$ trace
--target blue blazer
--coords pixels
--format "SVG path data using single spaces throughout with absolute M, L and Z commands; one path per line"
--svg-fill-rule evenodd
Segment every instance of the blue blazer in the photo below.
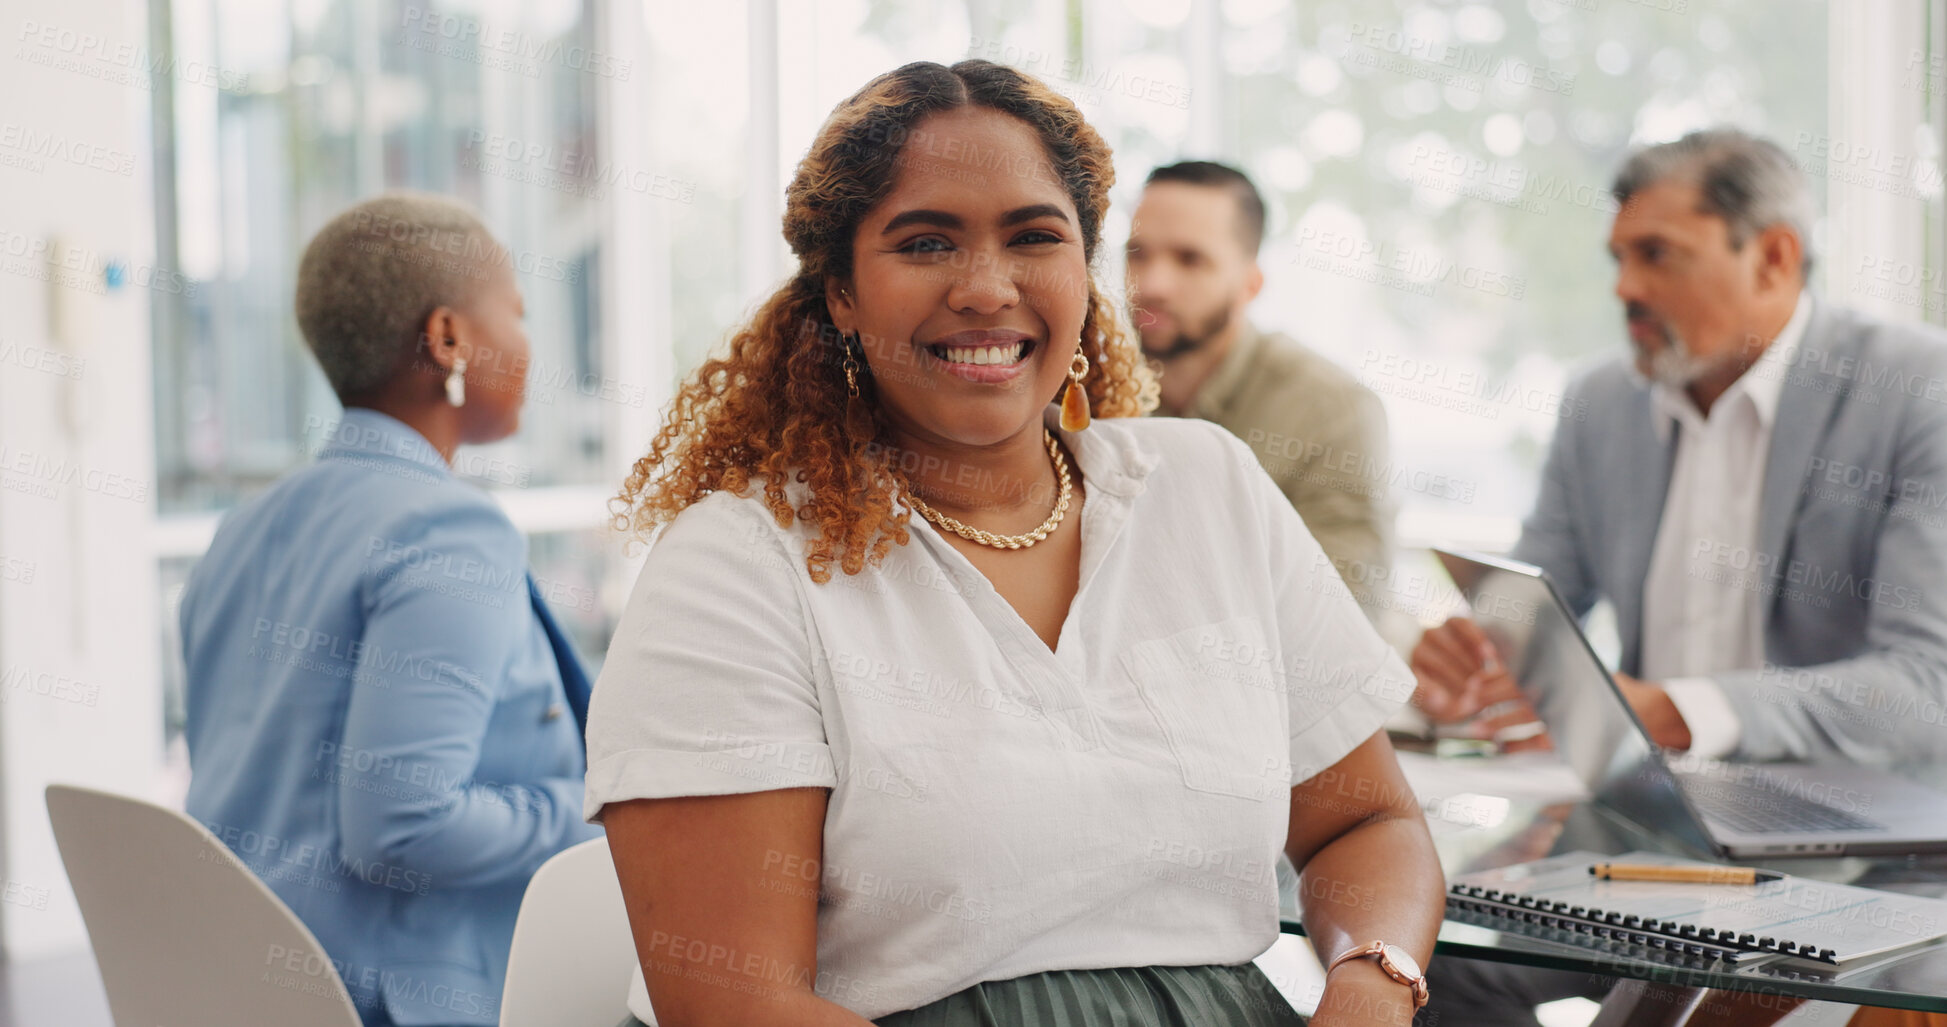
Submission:
M 496 1024 L 514 920 L 527 882 L 542 861 L 601 832 L 581 819 L 587 679 L 526 574 L 526 541 L 486 494 L 456 479 L 431 445 L 407 425 L 371 410 L 349 409 L 316 463 L 283 479 L 227 516 L 184 590 L 180 613 L 187 670 L 187 739 L 193 774 L 186 807 L 278 893 L 318 936 L 367 1020 L 380 1006 L 400 1024 Z M 300 977 L 319 968 L 287 968 L 273 960 L 266 969 Z
M 1947 451 L 1947 336 L 1932 327 L 1879 322 L 1847 310 L 1816 303 L 1794 364 L 1786 369 L 1763 478 L 1758 544 L 1754 553 L 1728 556 L 1769 571 L 1764 603 L 1764 668 L 1713 676 L 1743 722 L 1738 756 L 1761 760 L 1792 758 L 1891 767 L 1947 764 Z M 1677 436 L 1659 439 L 1649 387 L 1625 360 L 1609 359 L 1577 378 L 1562 409 L 1586 414 L 1561 423 L 1550 446 L 1536 503 L 1513 555 L 1545 569 L 1579 614 L 1605 596 L 1615 606 L 1622 645 L 1621 670 L 1634 675 L 1640 666 L 1644 585 L 1669 484 Z

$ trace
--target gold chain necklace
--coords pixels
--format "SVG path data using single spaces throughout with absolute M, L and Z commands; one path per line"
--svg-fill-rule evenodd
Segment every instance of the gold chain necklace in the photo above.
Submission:
M 959 520 L 938 512 L 909 490 L 907 501 L 930 522 L 967 540 L 994 548 L 1015 550 L 1028 548 L 1043 540 L 1059 526 L 1070 506 L 1072 494 L 1072 483 L 1067 462 L 1062 455 L 1055 436 L 1044 428 L 1047 448 L 1058 477 L 1059 489 L 1055 507 L 1047 519 L 1031 532 L 1019 535 L 1000 535 L 970 526 Z

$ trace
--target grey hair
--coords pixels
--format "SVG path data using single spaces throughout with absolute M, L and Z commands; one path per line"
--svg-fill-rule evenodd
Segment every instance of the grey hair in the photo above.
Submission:
M 361 202 L 332 217 L 309 242 L 299 264 L 295 293 L 295 316 L 305 340 L 340 399 L 368 393 L 389 381 L 416 351 L 427 318 L 437 306 L 465 307 L 489 278 L 488 267 L 506 260 L 506 253 L 471 208 L 457 200 L 427 193 L 393 192 Z
M 1757 234 L 1774 225 L 1786 224 L 1796 232 L 1802 249 L 1801 271 L 1808 276 L 1813 266 L 1811 231 L 1816 213 L 1801 171 L 1782 148 L 1770 141 L 1734 128 L 1714 128 L 1690 133 L 1675 141 L 1647 147 L 1630 156 L 1614 179 L 1611 190 L 1619 206 L 1643 188 L 1674 179 L 1697 185 L 1702 196 L 1701 211 L 1726 220 L 1731 246 L 1737 250 Z

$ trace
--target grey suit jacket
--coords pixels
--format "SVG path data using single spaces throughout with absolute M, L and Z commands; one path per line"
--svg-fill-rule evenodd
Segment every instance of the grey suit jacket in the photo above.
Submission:
M 1947 763 L 1947 453 L 1947 335 L 1930 327 L 1879 322 L 1847 310 L 1816 304 L 1796 359 L 1786 370 L 1765 468 L 1757 551 L 1703 553 L 1705 564 L 1762 568 L 1765 667 L 1714 676 L 1742 720 L 1740 758 L 1842 761 L 1883 767 Z M 1649 387 L 1624 359 L 1607 360 L 1574 380 L 1564 409 L 1586 414 L 1559 427 L 1547 456 L 1540 493 L 1513 556 L 1544 568 L 1580 616 L 1603 596 L 1615 605 L 1622 642 L 1621 671 L 1635 675 L 1641 662 L 1644 583 L 1661 519 L 1677 436 L 1657 437 Z

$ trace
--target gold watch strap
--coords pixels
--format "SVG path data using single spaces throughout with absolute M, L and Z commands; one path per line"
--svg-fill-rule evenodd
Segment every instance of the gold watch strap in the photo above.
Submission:
M 1340 965 L 1354 959 L 1369 957 L 1375 958 L 1382 971 L 1397 982 L 1408 986 L 1412 993 L 1415 1009 L 1423 1008 L 1429 1000 L 1430 992 L 1424 976 L 1410 977 L 1393 965 L 1386 955 L 1387 943 L 1376 940 L 1362 947 L 1349 950 L 1336 958 L 1326 967 L 1327 976 Z

